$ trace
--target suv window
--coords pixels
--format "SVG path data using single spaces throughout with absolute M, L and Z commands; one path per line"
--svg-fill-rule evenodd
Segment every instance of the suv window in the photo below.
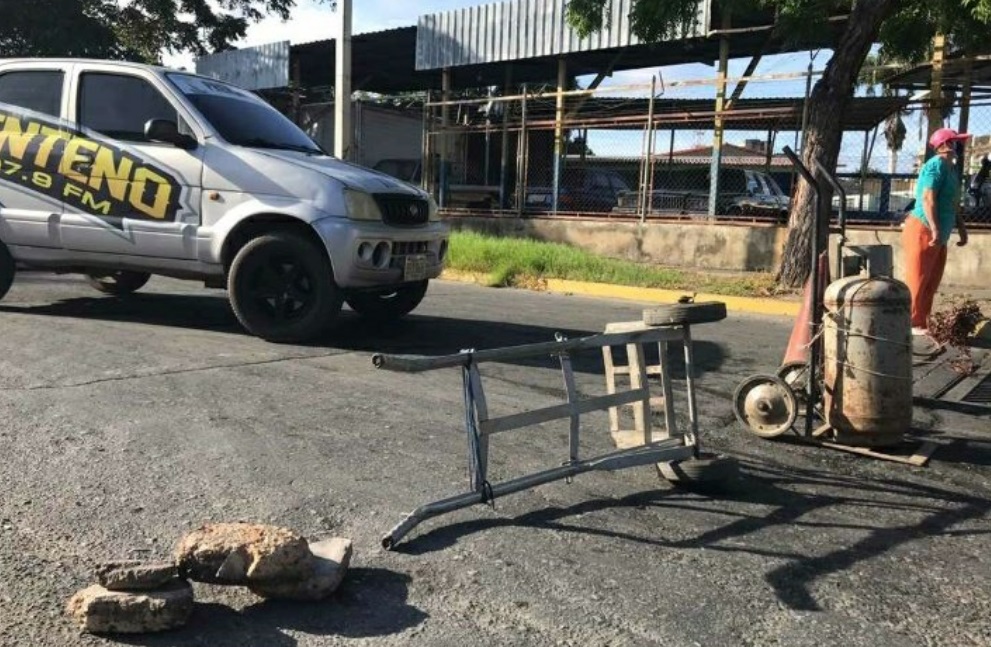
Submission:
M 768 194 L 777 197 L 784 197 L 785 194 L 777 183 L 773 176 L 769 175 L 761 174 L 762 182 L 767 186 Z
M 619 192 L 627 191 L 630 189 L 624 180 L 620 176 L 616 175 L 611 177 L 611 182 L 613 190 L 618 193 Z
M 84 73 L 81 77 L 78 112 L 80 124 L 109 137 L 133 142 L 148 142 L 144 134 L 145 124 L 151 119 L 163 119 L 178 123 L 177 111 L 152 84 L 138 77 L 104 73 Z
M 596 172 L 592 174 L 592 186 L 596 189 L 604 189 L 611 190 L 610 179 L 608 175 L 600 172 Z
M 759 181 L 757 175 L 751 172 L 746 173 L 747 190 L 750 195 L 756 196 L 766 192 Z
M 725 169 L 720 173 L 719 190 L 720 193 L 742 194 L 746 192 L 748 185 L 749 174 L 742 170 L 738 169 Z
M 26 71 L 10 72 L 0 75 L 0 102 L 14 105 L 19 107 L 54 116 L 60 116 L 64 74 L 60 71 L 52 71 L 32 70 Z

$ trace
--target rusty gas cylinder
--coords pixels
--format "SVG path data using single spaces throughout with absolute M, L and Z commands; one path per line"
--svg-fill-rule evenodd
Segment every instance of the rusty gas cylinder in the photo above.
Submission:
M 835 281 L 825 291 L 825 312 L 823 324 L 824 384 L 824 403 L 827 420 L 835 431 L 835 441 L 860 446 L 889 446 L 899 443 L 912 424 L 913 397 L 910 312 L 911 296 L 906 284 L 890 278 L 869 276 L 865 273 Z

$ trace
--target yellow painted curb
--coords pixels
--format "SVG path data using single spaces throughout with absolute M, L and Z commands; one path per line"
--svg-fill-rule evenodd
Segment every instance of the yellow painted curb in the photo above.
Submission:
M 986 343 L 991 343 L 991 320 L 986 320 L 979 323 L 974 334 L 974 338 Z
M 456 270 L 445 269 L 440 278 L 444 280 L 466 283 L 471 283 L 479 285 L 489 285 L 489 276 L 485 273 L 454 271 Z
M 673 303 L 690 292 L 674 290 L 635 287 L 573 281 L 557 279 L 541 280 L 541 287 L 552 293 L 657 303 Z M 801 307 L 800 302 L 783 301 L 778 299 L 728 296 L 709 294 L 696 294 L 696 301 L 723 301 L 729 311 L 766 315 L 796 317 Z M 488 275 L 481 273 L 470 273 L 445 270 L 441 279 L 485 285 L 488 283 Z

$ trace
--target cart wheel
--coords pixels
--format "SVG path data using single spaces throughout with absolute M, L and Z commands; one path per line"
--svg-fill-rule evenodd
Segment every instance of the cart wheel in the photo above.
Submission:
M 779 368 L 776 375 L 781 379 L 790 387 L 799 403 L 804 403 L 807 394 L 808 376 L 808 366 L 806 362 L 802 361 L 787 362 Z
M 703 303 L 683 303 L 666 305 L 645 309 L 643 313 L 643 322 L 649 326 L 677 326 L 715 322 L 725 319 L 727 315 L 725 302 L 705 302 Z
M 738 386 L 734 395 L 734 412 L 738 420 L 754 434 L 763 438 L 774 438 L 787 432 L 795 423 L 798 412 L 798 404 L 795 394 L 787 383 L 777 376 L 765 375 L 757 375 L 749 378 Z
M 806 362 L 802 361 L 787 362 L 779 368 L 776 375 L 795 391 L 804 391 L 807 385 L 808 377 L 808 366 Z
M 689 489 L 712 489 L 731 480 L 739 474 L 739 465 L 736 459 L 723 455 L 703 452 L 700 457 L 679 461 L 661 463 L 657 464 L 659 475 L 664 479 L 681 487 Z

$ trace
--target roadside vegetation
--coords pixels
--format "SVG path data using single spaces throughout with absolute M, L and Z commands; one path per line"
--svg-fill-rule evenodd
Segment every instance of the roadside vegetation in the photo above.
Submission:
M 564 244 L 543 242 L 530 239 L 495 237 L 469 232 L 453 232 L 448 265 L 452 271 L 484 275 L 488 286 L 539 288 L 548 278 L 638 287 L 658 288 L 733 296 L 768 296 L 776 291 L 774 276 L 769 273 L 730 274 L 719 272 L 706 273 L 659 267 L 600 256 L 585 250 Z

